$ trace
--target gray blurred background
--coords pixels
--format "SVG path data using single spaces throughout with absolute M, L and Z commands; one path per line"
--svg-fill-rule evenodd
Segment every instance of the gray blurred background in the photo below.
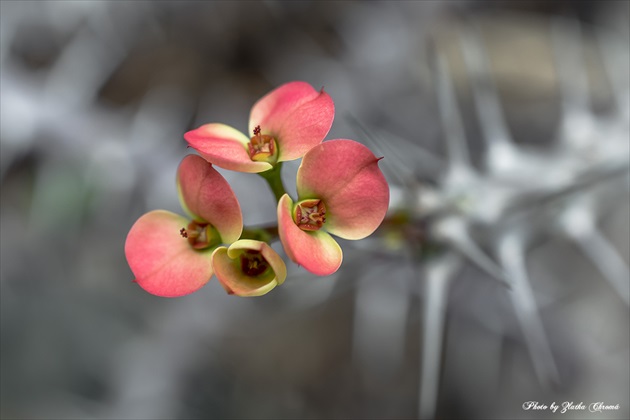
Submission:
M 367 2 L 5 1 L 0 2 L 1 181 L 0 416 L 7 419 L 302 418 L 441 418 L 458 419 L 629 418 L 628 284 L 629 236 L 630 11 L 628 1 L 381 1 Z M 345 261 L 337 275 L 318 279 L 290 263 L 287 283 L 261 298 L 228 297 L 215 279 L 194 295 L 175 299 L 154 298 L 135 285 L 122 250 L 127 232 L 138 217 L 153 208 L 179 212 L 174 171 L 187 150 L 182 133 L 208 122 L 223 122 L 245 131 L 251 105 L 263 94 L 292 79 L 325 88 L 335 101 L 336 117 L 329 138 L 355 138 L 378 154 L 392 190 L 391 213 L 382 229 L 369 240 L 342 243 Z M 247 226 L 275 223 L 275 204 L 261 177 L 221 170 L 239 197 Z M 564 413 L 522 409 L 526 401 L 584 403 L 588 408 Z M 283 173 L 288 191 L 294 195 L 296 162 L 286 164 Z M 587 406 L 598 401 L 619 409 L 592 413 Z

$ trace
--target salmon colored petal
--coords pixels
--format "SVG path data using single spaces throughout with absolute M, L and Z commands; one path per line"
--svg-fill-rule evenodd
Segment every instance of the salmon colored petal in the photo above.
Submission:
M 326 221 L 323 227 L 326 231 L 345 239 L 361 239 L 368 236 L 378 228 L 386 214 L 389 202 L 389 187 L 378 165 L 378 158 L 365 146 L 352 140 L 341 139 L 327 141 L 309 151 L 304 157 L 297 174 L 297 187 L 299 199 L 317 198 L 322 199 L 326 207 Z
M 293 160 L 301 157 L 310 149 L 323 141 L 331 128 L 334 117 L 334 105 L 330 96 L 323 91 L 316 91 L 310 84 L 303 82 L 290 82 L 274 90 L 259 100 L 253 107 L 250 115 L 249 132 L 253 132 L 255 126 L 260 126 L 262 134 L 269 134 L 276 139 L 279 152 L 278 161 L 284 161 Z
M 230 294 L 247 297 L 264 295 L 283 282 L 286 277 L 286 268 L 284 268 L 284 276 L 281 280 L 277 275 L 272 275 L 261 277 L 251 277 L 242 272 L 240 259 L 238 257 L 240 253 L 232 251 L 232 247 L 229 249 L 225 247 L 218 247 L 212 255 L 212 262 L 217 278 L 226 291 Z M 239 241 L 232 245 L 238 244 L 244 241 Z
M 256 162 L 251 160 L 248 152 L 247 145 L 250 139 L 238 130 L 223 124 L 214 123 L 204 125 L 194 130 L 185 133 L 184 137 L 190 146 L 199 152 L 201 156 L 209 162 L 222 168 L 241 172 L 254 173 L 258 173 L 271 169 L 272 165 L 266 162 Z
M 196 220 L 209 222 L 217 229 L 224 243 L 230 243 L 236 241 L 242 233 L 243 223 L 240 205 L 233 191 L 227 181 L 207 162 L 202 158 L 196 155 L 189 155 L 184 157 L 178 169 L 177 176 L 177 183 L 182 207 Z
M 125 245 L 125 252 L 128 263 L 136 278 L 136 282 L 146 291 L 157 296 L 170 297 L 176 297 L 185 295 L 195 292 L 209 281 L 213 273 L 211 258 L 212 249 L 199 251 L 192 249 L 187 240 L 180 235 L 179 230 L 187 225 L 189 220 L 173 213 L 162 210 L 156 210 L 143 215 L 132 227 L 127 237 Z
M 317 231 L 307 232 L 302 230 L 294 223 L 292 215 L 293 211 L 293 201 L 286 193 L 280 200 L 278 204 L 278 229 L 280 238 L 286 253 L 292 261 L 302 266 L 311 273 L 322 276 L 329 275 L 337 271 L 342 262 L 343 256 L 341 248 L 338 244 L 328 233 L 321 230 Z

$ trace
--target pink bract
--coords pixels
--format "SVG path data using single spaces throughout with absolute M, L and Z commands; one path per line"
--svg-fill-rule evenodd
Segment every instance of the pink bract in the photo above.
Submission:
M 323 142 L 306 153 L 298 170 L 297 179 L 298 203 L 294 203 L 288 195 L 283 196 L 278 205 L 279 234 L 287 255 L 295 262 L 314 274 L 325 275 L 335 273 L 342 261 L 342 250 L 329 234 L 330 233 L 345 239 L 355 240 L 367 237 L 377 229 L 386 215 L 389 201 L 389 187 L 378 165 L 379 159 L 365 146 L 352 140 L 340 139 Z M 325 221 L 319 230 L 309 231 L 300 229 L 295 221 L 296 205 L 305 200 L 321 200 L 325 207 Z
M 207 283 L 213 274 L 211 255 L 213 249 L 197 251 L 192 249 L 187 241 L 179 235 L 179 229 L 188 224 L 189 220 L 173 213 L 162 210 L 156 210 L 143 215 L 133 226 L 128 234 L 125 246 L 125 252 L 129 266 L 136 277 L 135 281 L 146 291 L 157 296 L 168 297 L 176 297 L 185 295 L 195 292 Z
M 191 147 L 195 149 L 209 162 L 223 168 L 242 172 L 257 173 L 267 171 L 279 162 L 298 159 L 313 147 L 321 143 L 331 128 L 334 117 L 334 105 L 329 95 L 323 91 L 317 91 L 308 83 L 297 81 L 285 84 L 270 92 L 254 104 L 250 114 L 248 136 L 227 125 L 216 123 L 206 124 L 194 130 L 187 132 L 184 137 Z M 268 161 L 254 161 L 250 155 L 248 144 L 257 127 L 260 127 L 260 135 L 269 136 L 274 139 L 277 147 L 277 154 Z
M 136 277 L 135 281 L 148 292 L 155 295 L 166 297 L 182 296 L 195 292 L 208 282 L 213 274 L 211 255 L 214 250 L 220 243 L 229 243 L 237 240 L 241 233 L 243 226 L 240 205 L 226 180 L 208 163 L 199 156 L 189 155 L 183 159 L 178 169 L 177 178 L 181 204 L 189 216 L 188 218 L 163 210 L 152 211 L 142 216 L 131 228 L 125 243 L 125 252 L 129 266 Z M 208 238 L 199 246 L 194 249 L 192 235 L 197 233 L 196 228 L 204 233 L 200 238 Z
M 205 221 L 217 228 L 223 243 L 232 243 L 240 237 L 243 227 L 243 223 L 241 209 L 238 201 L 228 182 L 210 164 L 200 157 L 195 155 L 188 155 L 182 160 L 177 173 L 177 181 L 180 203 L 185 212 L 193 219 L 197 221 Z
M 295 223 L 293 219 L 293 214 L 294 204 L 291 198 L 286 193 L 280 200 L 278 204 L 278 227 L 279 235 L 285 251 L 291 260 L 300 265 L 310 272 L 317 275 L 323 276 L 331 274 L 337 271 L 341 264 L 343 257 L 341 248 L 331 235 L 322 230 L 311 232 L 307 232 L 300 229 Z

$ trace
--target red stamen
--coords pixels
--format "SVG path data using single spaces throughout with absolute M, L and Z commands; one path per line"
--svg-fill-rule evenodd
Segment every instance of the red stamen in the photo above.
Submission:
M 320 229 L 326 221 L 326 209 L 322 200 L 312 199 L 314 200 L 308 200 L 298 203 L 295 213 L 295 222 L 301 230 L 310 231 L 315 231 Z
M 216 244 L 217 237 L 216 232 L 210 224 L 193 221 L 191 221 L 186 228 L 181 228 L 179 232 L 182 237 L 187 239 L 189 244 L 195 249 L 203 249 Z
M 247 146 L 250 157 L 253 161 L 263 161 L 275 163 L 275 160 L 277 156 L 275 140 L 271 135 L 262 135 L 260 125 L 258 125 L 253 130 L 254 134 Z

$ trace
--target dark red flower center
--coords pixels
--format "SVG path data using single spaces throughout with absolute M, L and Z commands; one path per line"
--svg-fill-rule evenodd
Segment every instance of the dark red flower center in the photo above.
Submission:
M 248 276 L 252 277 L 256 277 L 266 272 L 270 266 L 263 256 L 259 251 L 253 250 L 245 250 L 240 256 L 241 264 L 241 268 L 242 272 Z
M 191 221 L 186 228 L 180 228 L 180 235 L 188 240 L 189 244 L 195 249 L 204 249 L 216 245 L 221 241 L 218 233 L 214 227 L 210 224 L 201 222 Z
M 254 135 L 248 144 L 248 150 L 250 157 L 253 161 L 263 161 L 275 164 L 277 160 L 277 147 L 275 139 L 272 136 L 261 134 L 261 129 L 259 125 L 254 130 Z
M 306 231 L 315 231 L 320 229 L 326 221 L 326 208 L 322 200 L 318 199 L 309 199 L 297 203 L 294 216 L 294 221 L 299 228 Z

